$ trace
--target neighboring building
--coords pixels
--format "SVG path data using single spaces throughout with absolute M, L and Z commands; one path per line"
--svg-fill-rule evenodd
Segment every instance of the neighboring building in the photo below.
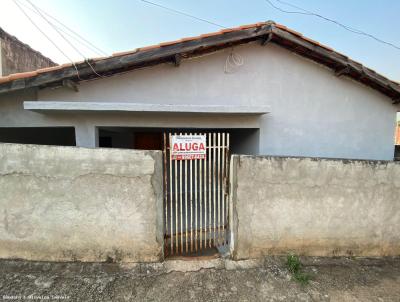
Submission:
M 400 118 L 397 122 L 396 130 L 395 143 L 395 160 L 400 160 Z
M 200 132 L 224 130 L 230 132 L 233 153 L 392 160 L 394 152 L 393 139 L 396 113 L 399 109 L 400 84 L 392 81 L 339 53 L 290 29 L 272 22 L 264 22 L 146 47 L 102 58 L 76 63 L 76 67 L 68 64 L 0 78 L 0 141 L 7 142 L 71 145 L 87 147 L 111 147 L 155 149 L 161 148 L 161 133 L 168 130 L 177 131 Z
M 11 74 L 29 71 L 41 68 L 49 67 L 58 65 L 51 60 L 29 46 L 23 43 L 13 36 L 4 31 L 1 27 L 0 29 L 0 76 L 6 76 Z

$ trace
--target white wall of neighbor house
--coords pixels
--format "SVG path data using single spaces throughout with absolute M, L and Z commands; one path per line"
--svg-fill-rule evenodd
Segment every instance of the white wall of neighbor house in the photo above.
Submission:
M 256 106 L 268 105 L 271 113 L 261 116 L 248 116 L 164 114 L 70 113 L 65 114 L 24 112 L 11 96 L 4 102 L 4 96 L 0 96 L 2 106 L 14 107 L 20 119 L 12 117 L 14 113 L 9 113 L 10 120 L 1 119 L 0 124 L 5 124 L 66 123 L 75 123 L 77 131 L 77 143 L 82 146 L 95 146 L 95 126 L 179 127 L 220 128 L 259 128 L 259 154 L 371 159 L 393 159 L 393 143 L 396 109 L 389 98 L 372 89 L 345 77 L 338 78 L 329 69 L 272 44 L 263 47 L 256 43 L 235 47 L 234 51 L 243 57 L 244 65 L 227 74 L 223 72 L 226 58 L 231 50 L 225 50 L 198 58 L 184 60 L 179 67 L 166 64 L 140 70 L 104 79 L 81 83 L 79 93 L 65 88 L 39 90 L 37 98 L 24 98 L 24 100 L 56 101 L 125 102 L 180 105 L 185 104 Z M 4 116 L 2 108 L 0 117 Z

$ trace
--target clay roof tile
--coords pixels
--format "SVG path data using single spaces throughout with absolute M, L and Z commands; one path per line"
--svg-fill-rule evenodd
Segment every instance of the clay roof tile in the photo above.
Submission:
M 8 76 L 3 76 L 5 77 L 0 77 L 0 83 L 5 83 L 10 81 L 10 77 Z
M 205 38 L 218 35 L 222 34 L 219 32 L 211 32 L 209 33 L 208 33 L 200 35 L 200 38 Z
M 126 55 L 133 54 L 139 51 L 139 50 L 137 47 L 136 49 L 127 51 L 117 52 L 112 54 L 113 57 L 121 56 Z M 104 57 L 103 59 L 107 58 L 108 57 Z
M 156 45 L 152 45 L 143 47 L 136 49 L 139 51 L 147 51 L 153 49 L 159 48 L 161 46 L 158 44 L 154 44 Z
M 268 21 L 266 22 L 262 22 L 244 25 L 237 27 L 229 28 L 225 28 L 218 31 L 204 34 L 197 36 L 188 37 L 177 40 L 164 42 L 157 44 L 122 52 L 117 52 L 108 57 L 102 57 L 91 59 L 93 61 L 105 60 L 113 57 L 133 54 L 142 51 L 146 51 L 190 41 L 199 40 L 214 36 L 223 35 L 227 33 L 254 28 L 260 27 L 264 25 L 269 24 L 279 29 L 287 32 L 298 37 L 304 41 L 333 52 L 337 55 L 349 60 L 348 57 L 340 53 L 336 52 L 331 48 L 316 41 L 304 36 L 300 33 L 289 28 L 281 24 L 278 24 L 272 21 Z M 68 63 L 65 64 L 39 69 L 35 71 L 14 74 L 0 78 L 0 84 L 9 82 L 14 80 L 36 76 L 40 74 L 54 71 L 65 68 L 71 67 L 74 64 Z M 400 84 L 393 81 L 392 82 L 395 86 Z M 84 61 L 76 62 L 75 64 L 83 63 Z M 362 65 L 357 62 L 353 61 L 356 64 Z M 371 72 L 376 72 L 371 70 Z
M 191 37 L 181 38 L 180 41 L 183 42 L 195 40 L 198 40 L 199 38 L 199 36 L 193 36 Z
M 18 79 L 26 78 L 36 76 L 37 74 L 37 72 L 35 71 L 29 71 L 31 72 L 27 72 L 11 74 L 8 76 L 10 81 Z
M 170 41 L 159 43 L 158 45 L 161 47 L 172 45 L 182 42 L 179 40 L 173 40 L 175 41 Z
M 238 30 L 235 28 L 225 28 L 227 29 L 223 29 L 218 32 L 222 33 L 226 33 L 231 32 Z
M 60 65 L 56 65 L 58 66 L 49 67 L 36 70 L 37 73 L 39 74 L 48 72 L 58 70 L 62 68 L 62 66 Z

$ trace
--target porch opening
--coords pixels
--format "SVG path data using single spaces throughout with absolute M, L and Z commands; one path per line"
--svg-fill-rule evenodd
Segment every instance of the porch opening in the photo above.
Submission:
M 233 154 L 238 154 L 259 155 L 259 140 L 260 132 L 258 128 L 223 128 L 219 129 L 199 128 L 154 128 L 148 127 L 144 128 L 136 127 L 103 127 L 99 126 L 99 147 L 136 149 L 143 150 L 162 150 L 163 142 L 163 132 L 174 133 L 229 133 L 230 137 L 230 152 Z
M 33 144 L 46 145 L 73 146 L 75 146 L 75 131 L 74 127 L 0 127 L 0 142 L 5 143 Z

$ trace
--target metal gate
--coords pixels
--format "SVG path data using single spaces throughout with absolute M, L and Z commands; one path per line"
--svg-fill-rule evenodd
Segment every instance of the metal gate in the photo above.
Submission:
M 164 221 L 165 255 L 200 255 L 208 250 L 228 245 L 228 206 L 229 146 L 229 133 L 209 133 L 205 134 L 191 133 L 164 133 Z M 206 143 L 203 157 L 179 157 L 173 156 L 172 141 L 178 138 L 188 138 L 199 137 Z

